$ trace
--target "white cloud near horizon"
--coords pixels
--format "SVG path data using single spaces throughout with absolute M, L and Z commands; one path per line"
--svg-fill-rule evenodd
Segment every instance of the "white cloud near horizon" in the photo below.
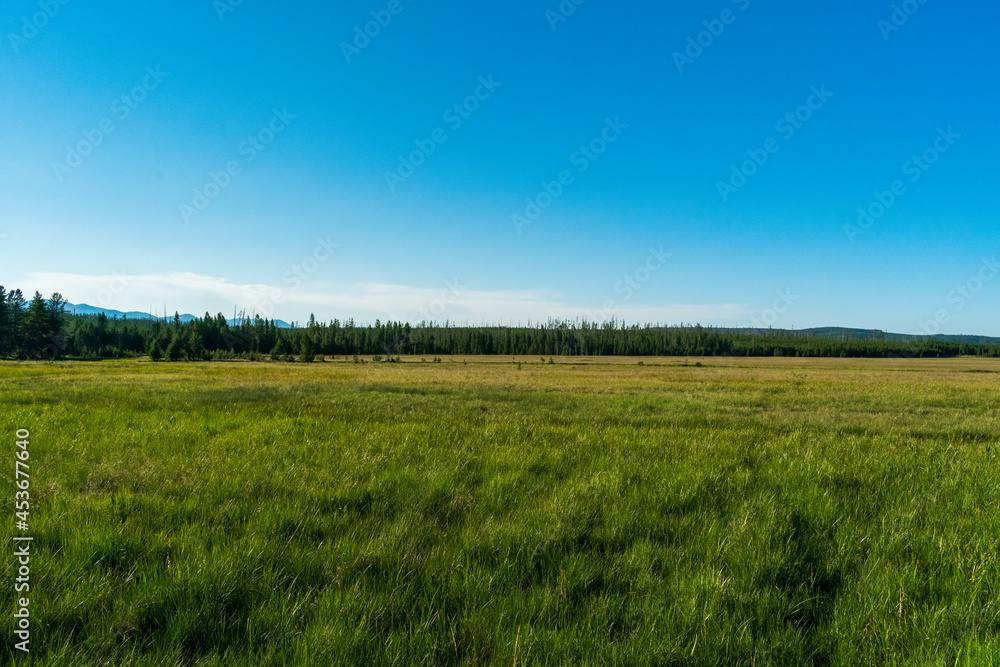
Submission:
M 310 281 L 300 285 L 235 284 L 223 278 L 190 273 L 176 273 L 145 275 L 114 274 L 97 276 L 54 272 L 25 272 L 26 287 L 40 291 L 47 297 L 56 290 L 71 302 L 120 311 L 135 311 L 172 314 L 176 311 L 195 315 L 223 313 L 229 318 L 234 310 L 290 321 L 304 322 L 312 312 L 322 321 L 353 318 L 360 323 L 389 319 L 417 323 L 423 320 L 473 324 L 488 323 L 521 324 L 544 322 L 549 319 L 604 321 L 614 318 L 625 322 L 675 324 L 680 323 L 727 324 L 745 320 L 753 313 L 744 306 L 732 304 L 669 304 L 661 306 L 631 306 L 626 298 L 600 300 L 593 305 L 569 304 L 556 292 L 545 290 L 474 290 L 458 281 L 450 281 L 437 288 L 360 282 L 340 285 Z

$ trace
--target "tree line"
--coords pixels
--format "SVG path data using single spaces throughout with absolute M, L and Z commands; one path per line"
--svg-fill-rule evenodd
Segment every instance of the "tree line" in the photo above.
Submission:
M 49 300 L 44 299 L 37 291 L 29 303 L 19 289 L 8 293 L 4 287 L 0 285 L 0 358 L 7 358 L 11 357 L 23 359 L 52 358 L 63 356 L 64 330 L 66 326 L 65 301 L 59 293 L 54 293 Z
M 259 359 L 313 361 L 318 356 L 369 356 L 379 360 L 391 360 L 400 355 L 675 356 L 725 356 L 865 357 L 870 358 L 905 357 L 1000 356 L 1000 346 L 921 339 L 903 341 L 836 339 L 788 331 L 735 330 L 695 326 L 628 325 L 621 322 L 589 323 L 549 322 L 531 327 L 485 326 L 454 326 L 423 322 L 417 325 L 390 321 L 359 326 L 354 320 L 319 322 L 313 315 L 305 326 L 280 329 L 273 320 L 257 316 L 230 322 L 220 313 L 182 322 L 177 313 L 172 320 L 73 315 L 64 312 L 66 302 L 58 292 L 46 300 L 37 292 L 28 302 L 19 289 L 9 293 L 0 285 L 0 358 L 33 359 L 75 358 L 80 359 L 147 357 L 157 361 Z

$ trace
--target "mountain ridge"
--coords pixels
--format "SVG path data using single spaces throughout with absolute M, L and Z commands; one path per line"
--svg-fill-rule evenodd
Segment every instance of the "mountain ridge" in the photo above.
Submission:
M 87 316 L 96 316 L 102 313 L 107 317 L 111 318 L 115 317 L 132 319 L 151 320 L 172 321 L 174 316 L 163 317 L 140 311 L 122 311 L 106 308 L 95 307 L 88 304 L 76 304 L 66 303 L 66 312 L 74 315 Z M 200 318 L 190 314 L 182 314 L 178 316 L 182 323 L 187 323 Z M 291 324 L 279 319 L 273 319 L 274 323 L 278 328 L 289 329 L 293 328 Z M 239 318 L 231 318 L 226 321 L 231 326 L 238 326 L 243 320 Z

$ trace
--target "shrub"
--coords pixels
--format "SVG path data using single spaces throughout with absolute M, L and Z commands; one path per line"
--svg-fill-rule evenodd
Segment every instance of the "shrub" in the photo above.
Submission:
M 287 341 L 283 337 L 279 337 L 276 342 L 275 345 L 270 354 L 272 360 L 277 361 L 287 360 L 289 352 Z

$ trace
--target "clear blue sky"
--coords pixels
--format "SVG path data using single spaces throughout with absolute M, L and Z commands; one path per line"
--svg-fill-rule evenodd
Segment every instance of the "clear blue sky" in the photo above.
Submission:
M 300 4 L 198 0 L 160 4 L 8 1 L 0 12 L 0 283 L 29 292 L 60 290 L 69 300 L 125 310 L 232 311 L 235 305 L 283 318 L 440 319 L 505 322 L 609 314 L 630 320 L 805 328 L 832 325 L 999 335 L 1000 275 L 982 263 L 1000 255 L 997 195 L 1000 93 L 1000 8 L 971 0 L 913 0 L 893 18 L 893 2 L 785 3 L 750 0 L 679 3 L 586 1 L 562 17 L 558 0 L 474 4 L 412 0 Z M 860 228 L 858 215 L 898 180 L 895 201 Z M 746 164 L 746 183 L 731 174 L 754 154 L 764 165 Z M 400 171 L 400 158 L 419 150 L 417 167 Z M 536 216 L 527 199 L 549 205 Z

